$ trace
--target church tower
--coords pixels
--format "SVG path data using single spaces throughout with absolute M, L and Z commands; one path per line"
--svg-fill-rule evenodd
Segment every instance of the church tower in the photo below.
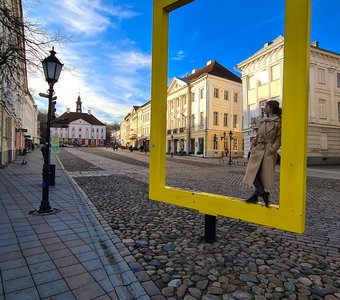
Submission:
M 80 94 L 77 99 L 76 106 L 76 112 L 78 113 L 82 113 L 82 104 L 80 96 Z

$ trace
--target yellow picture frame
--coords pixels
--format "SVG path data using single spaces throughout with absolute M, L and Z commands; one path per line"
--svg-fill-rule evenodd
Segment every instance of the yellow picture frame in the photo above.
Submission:
M 308 110 L 308 99 L 310 40 L 310 14 L 311 0 L 286 0 L 285 13 L 284 67 L 283 90 L 282 146 L 280 172 L 280 205 L 272 205 L 268 208 L 261 205 L 249 205 L 242 199 L 200 192 L 194 192 L 166 186 L 166 125 L 168 65 L 168 23 L 169 13 L 194 0 L 153 0 L 153 7 L 152 83 L 151 92 L 151 121 L 149 195 L 150 199 L 197 210 L 204 214 L 216 216 L 218 215 L 246 221 L 268 226 L 297 233 L 304 233 L 305 224 L 307 146 Z

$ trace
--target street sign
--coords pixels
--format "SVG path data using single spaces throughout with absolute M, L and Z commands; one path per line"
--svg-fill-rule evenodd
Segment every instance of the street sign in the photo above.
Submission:
M 51 139 L 51 153 L 55 154 L 59 154 L 60 153 L 59 142 L 59 136 L 57 135 L 53 135 Z

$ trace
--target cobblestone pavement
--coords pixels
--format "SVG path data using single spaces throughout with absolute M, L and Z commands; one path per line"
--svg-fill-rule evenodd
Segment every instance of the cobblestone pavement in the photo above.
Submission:
M 307 190 L 306 231 L 300 235 L 223 217 L 217 217 L 217 243 L 207 244 L 202 237 L 204 233 L 204 215 L 195 211 L 148 200 L 148 157 L 142 154 L 123 152 L 114 152 L 103 149 L 83 149 L 63 149 L 59 157 L 65 168 L 85 192 L 128 249 L 126 255 L 129 259 L 130 266 L 150 296 L 157 295 L 157 285 L 165 299 L 258 299 L 324 299 L 329 300 L 340 299 L 340 180 L 307 177 Z M 247 188 L 241 183 L 244 172 L 244 167 L 221 165 L 173 158 L 167 160 L 167 184 L 184 188 L 229 195 L 245 198 L 251 193 L 251 189 Z M 274 198 L 279 194 L 274 190 Z M 155 284 L 150 284 L 150 278 Z

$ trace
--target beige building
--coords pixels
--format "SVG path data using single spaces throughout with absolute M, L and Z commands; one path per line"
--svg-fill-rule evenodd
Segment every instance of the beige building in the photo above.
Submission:
M 0 71 L 0 166 L 4 166 L 9 162 L 13 161 L 24 148 L 31 148 L 33 143 L 40 143 L 40 135 L 37 118 L 38 114 L 37 108 L 28 89 L 25 59 L 25 47 L 23 39 L 23 28 L 18 24 L 16 28 L 13 28 L 13 23 L 2 23 L 0 27 L 1 43 L 1 58 L 3 62 Z M 14 18 L 18 18 L 19 22 L 23 21 L 22 6 L 21 0 L 5 0 L 2 4 L 9 14 Z M 15 53 L 13 58 L 10 53 Z
M 151 114 L 151 100 L 140 106 L 133 106 L 130 112 L 124 118 L 124 120 L 120 123 L 119 142 L 122 146 L 128 148 L 131 146 L 136 149 L 141 149 L 149 151 L 150 132 Z
M 242 112 L 242 90 L 241 79 L 216 61 L 208 61 L 205 67 L 198 70 L 194 69 L 191 74 L 183 78 L 179 78 L 175 77 L 168 88 L 167 95 L 167 152 L 177 154 L 186 154 L 197 155 L 205 157 L 222 157 L 225 153 L 225 149 L 230 149 L 229 131 L 233 133 L 233 138 L 231 141 L 232 156 L 235 157 L 243 156 Z
M 319 48 L 318 42 L 313 42 L 310 48 L 310 77 L 308 125 L 308 164 L 340 164 L 340 54 Z M 243 124 L 245 155 L 246 156 L 249 150 L 251 140 L 255 136 L 258 123 L 261 118 L 265 101 L 272 99 L 277 99 L 282 105 L 283 75 L 284 38 L 281 35 L 271 42 L 265 44 L 263 48 L 247 59 L 235 66 L 242 72 L 243 102 Z

